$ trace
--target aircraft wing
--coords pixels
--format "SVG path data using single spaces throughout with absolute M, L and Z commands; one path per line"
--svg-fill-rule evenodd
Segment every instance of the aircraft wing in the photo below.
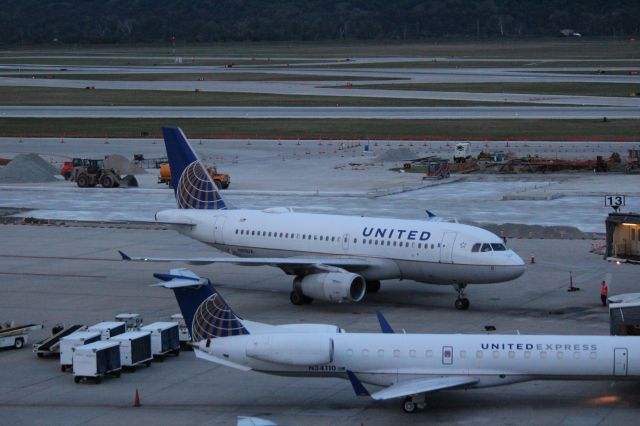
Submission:
M 466 387 L 479 383 L 479 379 L 473 377 L 463 376 L 459 377 L 452 376 L 448 377 L 443 377 L 423 379 L 414 380 L 406 382 L 401 382 L 369 395 L 376 400 L 384 400 L 407 396 L 417 394 L 431 392 L 440 390 L 451 389 Z
M 281 258 L 248 258 L 226 257 L 201 258 L 157 257 L 132 257 L 119 250 L 122 260 L 126 261 L 149 262 L 181 262 L 193 265 L 205 265 L 217 263 L 230 264 L 246 266 L 272 266 L 280 268 L 290 274 L 306 274 L 322 272 L 343 272 L 346 270 L 354 272 L 366 269 L 375 265 L 367 259 L 353 258 L 331 257 L 305 258 L 301 257 Z

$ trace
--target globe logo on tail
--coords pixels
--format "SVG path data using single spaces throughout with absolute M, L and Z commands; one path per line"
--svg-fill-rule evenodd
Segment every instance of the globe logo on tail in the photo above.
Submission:
M 179 208 L 184 209 L 225 209 L 226 206 L 219 193 L 215 184 L 207 173 L 203 165 L 198 161 L 194 161 L 185 168 L 180 177 L 176 192 L 176 197 Z
M 219 294 L 215 293 L 203 301 L 195 312 L 192 327 L 192 339 L 196 342 L 211 338 L 232 336 L 249 334 L 238 318 Z

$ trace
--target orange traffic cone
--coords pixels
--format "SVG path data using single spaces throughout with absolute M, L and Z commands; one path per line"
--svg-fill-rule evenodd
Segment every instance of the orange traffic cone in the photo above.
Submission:
M 134 403 L 134 407 L 139 407 L 141 406 L 139 394 L 138 388 L 136 387 Z

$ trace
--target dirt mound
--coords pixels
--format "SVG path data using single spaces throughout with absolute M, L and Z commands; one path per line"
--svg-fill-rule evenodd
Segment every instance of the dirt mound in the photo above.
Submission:
M 593 234 L 588 234 L 581 231 L 577 228 L 572 226 L 553 226 L 533 225 L 509 223 L 500 224 L 478 223 L 467 223 L 480 227 L 500 236 L 505 236 L 511 238 L 562 239 L 580 239 L 591 238 Z
M 121 155 L 116 154 L 114 155 L 110 155 L 105 157 L 104 164 L 105 168 L 112 168 L 118 171 L 120 175 L 127 175 L 144 174 L 145 171 L 142 165 L 136 164 L 128 159 Z
M 376 162 L 386 162 L 401 161 L 410 160 L 416 157 L 416 154 L 408 148 L 398 148 L 396 149 L 390 149 L 380 154 L 376 158 Z
M 59 172 L 57 169 L 36 154 L 20 154 L 13 159 L 10 163 L 0 170 L 0 183 L 35 183 L 57 181 L 56 177 Z

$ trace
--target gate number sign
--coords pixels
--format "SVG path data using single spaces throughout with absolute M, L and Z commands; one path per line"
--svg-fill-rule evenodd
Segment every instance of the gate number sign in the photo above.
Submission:
M 625 206 L 625 196 L 623 195 L 608 195 L 604 197 L 605 199 L 605 206 L 610 206 L 614 208 L 617 208 L 621 206 Z

